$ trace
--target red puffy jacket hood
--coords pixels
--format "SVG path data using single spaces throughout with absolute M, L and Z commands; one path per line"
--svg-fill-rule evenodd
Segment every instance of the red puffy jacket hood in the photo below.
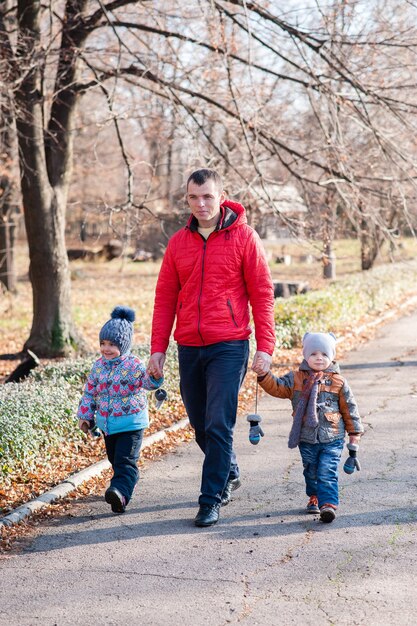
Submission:
M 251 335 L 249 302 L 252 308 L 258 350 L 272 354 L 275 342 L 275 332 L 273 312 L 274 304 L 273 287 L 269 269 L 259 236 L 247 223 L 244 207 L 238 203 L 228 200 L 222 204 L 220 219 L 215 229 L 206 240 L 198 233 L 198 221 L 191 215 L 186 226 L 173 235 L 168 244 L 157 283 L 152 331 L 151 352 L 166 352 L 175 318 L 176 322 L 174 338 L 180 345 L 201 346 L 225 341 L 246 339 Z

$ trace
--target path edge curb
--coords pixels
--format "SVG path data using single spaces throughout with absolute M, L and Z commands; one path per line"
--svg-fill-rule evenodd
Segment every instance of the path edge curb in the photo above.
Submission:
M 103 472 L 112 466 L 107 459 L 103 459 L 82 470 L 70 476 L 50 490 L 44 493 L 32 500 L 20 506 L 5 516 L 0 519 L 0 530 L 4 527 L 9 527 L 22 521 L 29 516 L 56 501 L 63 498 L 91 478 L 100 476 Z M 188 418 L 183 418 L 174 424 L 164 429 L 150 435 L 143 439 L 142 450 L 149 447 L 158 442 L 162 441 L 168 433 L 175 432 L 187 427 L 190 424 Z

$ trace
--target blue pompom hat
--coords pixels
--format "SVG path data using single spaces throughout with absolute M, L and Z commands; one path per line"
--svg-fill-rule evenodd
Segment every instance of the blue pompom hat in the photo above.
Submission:
M 116 306 L 111 313 L 111 319 L 104 324 L 99 334 L 99 341 L 105 340 L 110 341 L 118 347 L 121 355 L 123 355 L 129 352 L 132 344 L 133 336 L 133 323 L 135 319 L 135 314 L 134 310 L 126 306 Z

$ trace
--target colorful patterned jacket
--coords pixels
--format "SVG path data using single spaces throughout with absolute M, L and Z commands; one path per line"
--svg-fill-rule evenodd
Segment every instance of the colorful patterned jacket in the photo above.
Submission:
M 301 429 L 300 441 L 310 443 L 324 443 L 344 438 L 346 432 L 350 434 L 361 434 L 364 430 L 355 399 L 345 378 L 341 376 L 338 364 L 334 361 L 327 369 L 318 390 L 317 407 L 318 426 L 316 428 L 308 427 L 304 422 Z M 270 395 L 281 398 L 291 399 L 294 415 L 299 401 L 306 376 L 312 371 L 304 359 L 298 370 L 293 370 L 281 377 L 276 377 L 269 372 L 263 377 L 258 377 L 259 385 Z
M 163 378 L 156 380 L 149 376 L 143 363 L 139 358 L 131 354 L 127 354 L 111 360 L 106 360 L 101 357 L 95 362 L 87 379 L 77 412 L 77 418 L 96 422 L 97 425 L 106 435 L 146 428 L 149 424 L 146 390 L 156 389 L 162 385 Z

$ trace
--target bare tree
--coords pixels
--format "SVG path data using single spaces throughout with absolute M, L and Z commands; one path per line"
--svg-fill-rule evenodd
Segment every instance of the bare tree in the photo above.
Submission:
M 64 354 L 70 346 L 79 342 L 71 317 L 70 282 L 64 236 L 66 199 L 71 172 L 72 146 L 71 132 L 76 98 L 75 86 L 77 78 L 77 51 L 87 36 L 82 25 L 82 14 L 87 2 L 68 2 L 66 8 L 66 18 L 62 25 L 62 40 L 58 58 L 54 93 L 50 108 L 49 120 L 45 128 L 44 119 L 46 94 L 43 90 L 43 83 L 46 57 L 41 38 L 41 2 L 19 2 L 16 7 L 17 15 L 17 32 L 7 32 L 6 25 L 7 11 L 3 5 L 0 12 L 0 43 L 2 50 L 2 73 L 6 78 L 9 91 L 13 90 L 14 109 L 18 139 L 25 222 L 29 246 L 30 262 L 29 274 L 33 289 L 34 317 L 30 336 L 25 346 L 41 354 Z
M 14 265 L 14 249 L 15 231 L 18 219 L 18 198 L 16 180 L 16 173 L 13 167 L 13 159 L 15 152 L 13 126 L 10 116 L 10 102 L 0 96 L 0 175 L 0 281 L 8 291 L 14 292 L 16 288 L 16 279 Z
M 205 12 L 198 22 L 193 5 L 180 12 L 181 22 L 175 30 L 175 18 L 168 29 L 160 26 L 156 18 L 153 24 L 113 20 L 113 28 L 121 26 L 147 34 L 142 39 L 149 61 L 144 68 L 135 63 L 124 68 L 132 84 L 152 91 L 186 114 L 186 123 L 198 129 L 200 142 L 205 139 L 210 147 L 210 156 L 219 162 L 229 177 L 234 176 L 247 188 L 260 181 L 266 197 L 269 198 L 268 181 L 284 169 L 304 187 L 307 184 L 333 188 L 356 230 L 363 232 L 365 222 L 371 238 L 376 227 L 384 239 L 392 239 L 392 218 L 387 220 L 386 207 L 388 203 L 401 213 L 412 229 L 412 221 L 406 203 L 415 196 L 415 146 L 411 139 L 414 136 L 416 103 L 413 89 L 414 50 L 417 43 L 416 28 L 410 27 L 416 9 L 393 0 L 347 3 L 337 0 L 323 9 L 303 10 L 302 3 L 295 3 L 292 11 L 280 16 L 255 3 L 242 0 L 220 1 L 205 5 Z M 161 46 L 155 46 L 155 37 L 187 43 L 176 56 L 176 72 L 167 79 L 166 67 L 172 68 L 167 57 L 162 60 L 152 52 Z M 186 17 L 193 16 L 196 21 L 201 24 L 205 19 L 206 37 L 194 38 Z M 221 136 L 236 135 L 238 148 L 231 152 Z M 306 125 L 314 116 L 316 134 L 306 133 Z M 394 137 L 404 137 L 404 142 L 393 141 Z M 190 61 L 190 45 L 194 55 Z
M 272 4 L 235 0 L 191 1 L 185 5 L 177 0 L 155 3 L 148 0 L 67 0 L 43 6 L 39 0 L 18 0 L 9 4 L 0 1 L 0 72 L 11 101 L 18 139 L 23 201 L 30 253 L 30 277 L 33 288 L 34 310 L 33 325 L 26 346 L 42 354 L 62 354 L 81 345 L 71 317 L 69 272 L 64 240 L 65 214 L 71 177 L 77 102 L 91 102 L 92 94 L 107 113 L 124 170 L 124 199 L 115 207 L 109 207 L 110 214 L 126 217 L 125 224 L 138 217 L 150 195 L 167 192 L 151 186 L 154 171 L 161 177 L 163 158 L 172 159 L 174 153 L 162 148 L 167 128 L 187 167 L 205 162 L 220 168 L 235 188 L 256 189 L 273 205 L 268 183 L 283 175 L 292 177 L 302 189 L 308 184 L 337 194 L 351 223 L 359 230 L 366 224 L 390 239 L 394 222 L 388 214 L 392 206 L 412 228 L 408 204 L 415 195 L 415 51 L 417 44 L 416 7 L 396 0 L 358 0 L 349 3 L 337 0 L 323 8 L 319 2 L 306 8 L 300 0 L 283 9 Z M 142 136 L 148 131 L 148 153 L 145 159 L 133 151 L 126 116 L 133 118 L 138 110 L 131 94 L 140 94 Z M 163 114 L 153 126 L 144 114 L 147 102 L 154 112 L 158 106 Z M 306 122 L 314 117 L 317 134 L 306 133 Z M 152 136 L 164 137 L 151 151 Z M 148 168 L 149 178 L 136 175 Z
M 16 150 L 12 108 L 12 102 L 7 91 L 2 90 L 0 94 L 0 281 L 8 291 L 15 292 L 16 280 L 14 264 L 14 243 L 16 224 L 18 217 L 18 187 L 16 179 L 16 169 L 14 165 L 14 158 Z

